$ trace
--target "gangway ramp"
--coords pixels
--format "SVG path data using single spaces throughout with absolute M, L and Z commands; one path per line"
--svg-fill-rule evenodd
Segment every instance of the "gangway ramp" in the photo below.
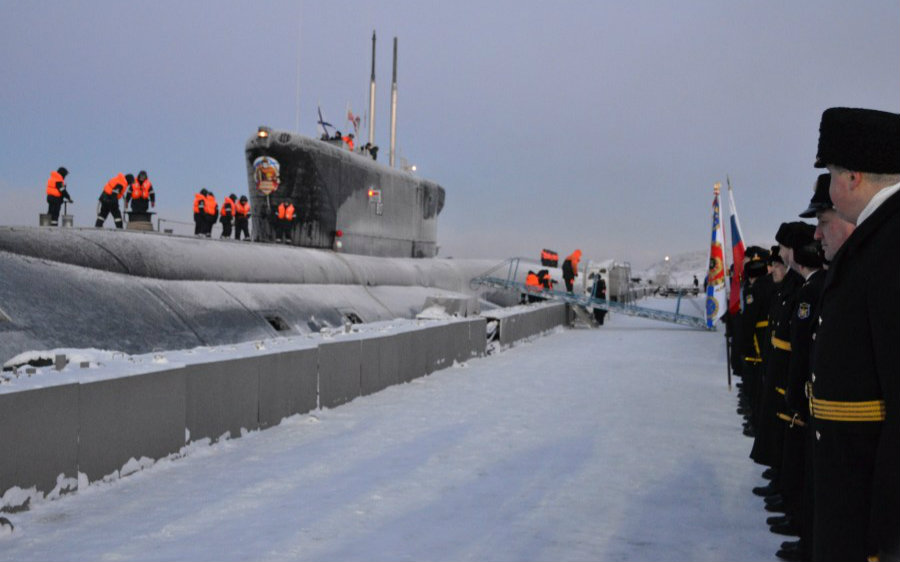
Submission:
M 675 312 L 628 304 L 596 297 L 596 295 L 580 294 L 548 289 L 538 291 L 522 282 L 516 280 L 519 272 L 520 258 L 512 258 L 503 262 L 481 275 L 472 279 L 470 284 L 474 287 L 479 286 L 487 286 L 512 290 L 540 297 L 544 299 L 564 302 L 587 311 L 591 311 L 596 308 L 631 316 L 678 324 L 705 330 L 714 330 L 715 328 L 708 328 L 704 317 L 693 316 L 680 313 L 680 304 L 681 294 L 678 295 L 679 302 Z M 502 275 L 505 267 L 505 277 Z

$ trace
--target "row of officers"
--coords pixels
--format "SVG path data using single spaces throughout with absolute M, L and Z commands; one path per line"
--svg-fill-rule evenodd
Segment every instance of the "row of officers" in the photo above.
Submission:
M 829 170 L 818 177 L 810 204 L 800 217 L 817 219 L 815 225 L 801 221 L 784 222 L 777 231 L 775 248 L 748 247 L 743 261 L 742 310 L 727 317 L 733 370 L 741 376 L 738 413 L 745 417 L 745 434 L 754 439 L 750 457 L 765 468 L 763 475 L 769 482 L 752 490 L 764 498 L 771 532 L 797 538 L 783 542 L 776 555 L 783 560 L 847 561 L 900 560 L 900 192 L 900 114 L 853 108 L 830 108 L 822 114 L 816 167 Z
M 196 236 L 210 237 L 213 225 L 219 222 L 222 226 L 221 238 L 230 238 L 233 231 L 235 240 L 249 240 L 249 221 L 251 213 L 248 197 L 244 194 L 239 198 L 233 193 L 224 198 L 220 206 L 213 192 L 204 188 L 194 196 L 193 209 Z M 124 198 L 126 210 L 131 205 L 132 215 L 148 215 L 150 208 L 155 208 L 156 194 L 146 171 L 141 170 L 136 178 L 131 174 L 120 173 L 109 180 L 100 193 L 95 227 L 103 227 L 108 216 L 112 216 L 116 228 L 123 228 L 123 220 L 119 202 Z M 60 211 L 65 203 L 75 203 L 67 189 L 66 180 L 69 171 L 64 167 L 60 167 L 51 173 L 46 188 L 50 226 L 58 226 Z M 291 230 L 297 222 L 299 216 L 291 202 L 283 202 L 271 213 L 276 236 L 285 241 L 289 239 Z

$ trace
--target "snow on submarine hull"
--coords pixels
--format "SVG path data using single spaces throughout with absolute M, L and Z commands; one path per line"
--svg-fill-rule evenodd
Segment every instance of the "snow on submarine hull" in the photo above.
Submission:
M 342 325 L 348 320 L 367 322 L 416 317 L 429 297 L 472 298 L 476 296 L 468 281 L 498 264 L 493 260 L 425 259 L 363 256 L 310 248 L 198 238 L 139 231 L 85 228 L 0 227 L 0 365 L 25 352 L 66 348 L 90 348 L 114 350 L 131 354 L 225 344 L 313 332 Z M 497 293 L 480 296 L 499 305 L 515 304 L 516 295 Z

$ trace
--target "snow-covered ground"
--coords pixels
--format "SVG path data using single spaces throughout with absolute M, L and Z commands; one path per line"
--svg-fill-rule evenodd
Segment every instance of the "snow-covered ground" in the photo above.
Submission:
M 563 329 L 341 406 L 287 419 L 280 426 L 212 445 L 191 444 L 180 458 L 168 459 L 122 479 L 93 485 L 73 495 L 36 504 L 28 511 L 6 515 L 16 527 L 12 533 L 0 531 L 0 560 L 771 560 L 782 538 L 768 532 L 762 502 L 749 489 L 762 483 L 761 470 L 746 457 L 752 442 L 741 434 L 735 391 L 727 389 L 723 335 L 613 314 L 601 329 Z M 661 299 L 653 304 L 671 306 L 673 299 Z

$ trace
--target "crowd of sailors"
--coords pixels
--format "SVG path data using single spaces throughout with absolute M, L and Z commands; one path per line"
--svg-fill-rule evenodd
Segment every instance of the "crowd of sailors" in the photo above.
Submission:
M 738 413 L 745 417 L 744 434 L 753 439 L 750 458 L 766 468 L 762 475 L 766 482 L 751 491 L 764 498 L 770 531 L 789 537 L 775 555 L 784 560 L 847 561 L 900 560 L 900 192 L 900 115 L 874 110 L 841 107 L 826 109 L 821 118 L 816 167 L 829 170 L 818 177 L 809 206 L 798 217 L 816 220 L 816 224 L 795 220 L 783 223 L 775 233 L 776 247 L 748 247 L 743 261 L 742 310 L 726 316 L 733 371 L 740 376 Z

